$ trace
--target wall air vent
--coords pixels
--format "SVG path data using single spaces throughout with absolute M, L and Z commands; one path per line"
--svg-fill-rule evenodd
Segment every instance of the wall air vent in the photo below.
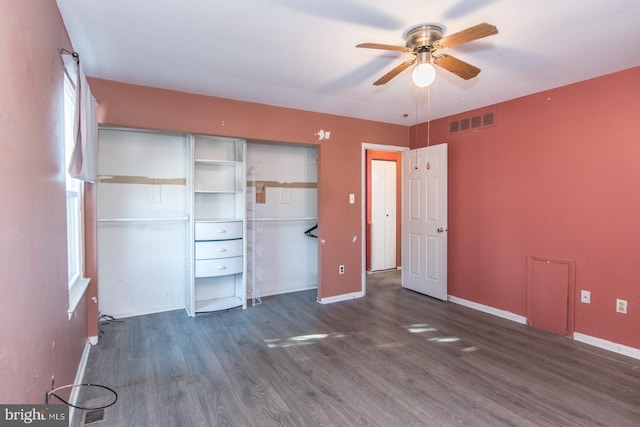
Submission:
M 474 129 L 479 129 L 484 127 L 491 126 L 495 125 L 495 113 L 493 112 L 482 114 L 470 117 L 462 118 L 458 120 L 452 121 L 449 122 L 449 132 L 454 133 L 466 131 Z
M 482 126 L 489 126 L 494 124 L 494 113 L 488 113 L 483 115 L 482 124 Z

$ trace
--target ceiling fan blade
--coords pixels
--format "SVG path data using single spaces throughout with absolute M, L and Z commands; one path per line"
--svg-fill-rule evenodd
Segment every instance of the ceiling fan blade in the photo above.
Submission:
M 388 50 L 400 52 L 412 52 L 412 49 L 402 46 L 397 46 L 384 44 L 374 43 L 362 43 L 355 46 L 358 48 L 364 48 L 375 49 Z
M 453 73 L 466 80 L 476 77 L 480 73 L 480 69 L 470 64 L 451 56 L 443 54 L 436 57 L 435 55 L 433 58 L 433 62 L 439 66 Z
M 404 62 L 397 66 L 373 83 L 374 86 L 382 85 L 386 83 L 406 69 L 416 62 L 415 57 L 414 59 Z
M 487 23 L 482 23 L 442 38 L 434 42 L 433 45 L 435 49 L 446 49 L 489 36 L 499 33 L 496 27 Z

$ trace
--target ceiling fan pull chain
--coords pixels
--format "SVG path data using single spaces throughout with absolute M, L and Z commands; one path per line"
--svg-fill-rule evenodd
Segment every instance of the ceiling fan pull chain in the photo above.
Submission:
M 427 87 L 427 148 L 426 161 L 427 159 L 426 167 L 429 171 L 431 167 L 429 159 L 430 136 L 430 100 L 431 96 L 430 95 L 431 87 Z

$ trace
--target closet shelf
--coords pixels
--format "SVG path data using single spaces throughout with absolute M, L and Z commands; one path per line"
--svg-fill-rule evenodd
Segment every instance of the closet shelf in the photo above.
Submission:
M 222 160 L 202 159 L 194 159 L 194 163 L 199 164 L 221 165 L 238 166 L 240 166 L 244 163 L 240 161 L 226 160 Z
M 222 222 L 241 222 L 243 218 L 233 218 L 235 217 L 223 218 L 212 217 L 210 218 L 196 218 L 195 217 L 194 222 L 199 223 L 209 223 L 213 222 L 217 223 Z
M 244 192 L 241 190 L 194 190 L 194 193 L 199 194 L 241 194 Z
M 317 217 L 265 217 L 261 218 L 249 218 L 246 220 L 251 221 L 259 222 L 262 221 L 311 221 L 309 220 L 317 221 Z
M 233 297 L 211 299 L 209 300 L 195 301 L 195 309 L 196 313 L 222 310 L 234 308 L 243 306 L 243 298 L 233 296 Z

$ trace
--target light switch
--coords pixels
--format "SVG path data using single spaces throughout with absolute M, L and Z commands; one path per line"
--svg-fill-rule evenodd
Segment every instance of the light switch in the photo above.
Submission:
M 585 290 L 581 290 L 581 302 L 586 304 L 590 304 L 590 291 Z
M 351 193 L 350 195 L 349 193 L 349 203 L 351 204 L 355 204 L 355 194 Z

